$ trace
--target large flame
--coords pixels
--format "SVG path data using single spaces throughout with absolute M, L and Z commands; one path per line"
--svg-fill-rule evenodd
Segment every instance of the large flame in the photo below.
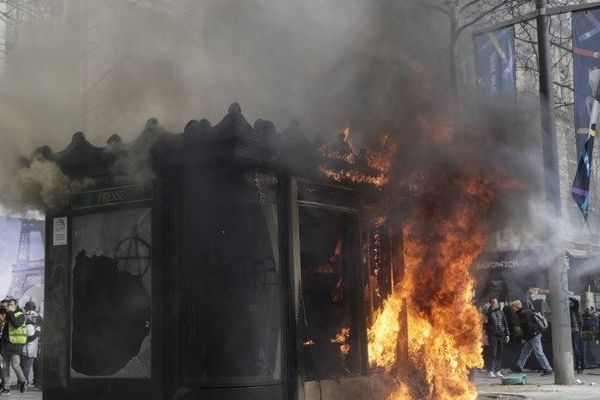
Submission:
M 469 369 L 483 367 L 481 317 L 473 304 L 474 282 L 469 271 L 474 260 L 482 250 L 485 243 L 483 218 L 490 204 L 493 192 L 489 183 L 479 178 L 467 164 L 449 174 L 445 168 L 434 174 L 419 173 L 418 206 L 413 214 L 404 222 L 403 231 L 404 276 L 384 304 L 368 333 L 369 343 L 369 360 L 372 365 L 382 367 L 395 378 L 396 390 L 390 395 L 389 400 L 474 400 L 478 396 L 475 387 L 468 379 Z
M 375 148 L 364 148 L 357 154 L 350 136 L 350 127 L 348 124 L 338 136 L 338 140 L 333 146 L 323 146 L 319 148 L 319 154 L 328 160 L 339 161 L 345 163 L 342 165 L 336 165 L 335 167 L 324 165 L 320 167 L 321 172 L 327 177 L 339 182 L 347 181 L 357 183 L 363 183 L 381 187 L 387 184 L 389 180 L 389 173 L 392 168 L 392 164 L 398 150 L 398 144 L 392 138 L 390 133 L 385 133 L 380 136 Z
M 322 155 L 334 160 L 342 160 L 348 163 L 340 168 L 321 168 L 324 174 L 332 179 L 392 187 L 393 198 L 389 202 L 388 208 L 404 208 L 406 204 L 398 204 L 401 191 L 414 200 L 409 216 L 401 218 L 402 226 L 397 234 L 402 236 L 402 247 L 396 250 L 395 261 L 404 260 L 403 276 L 395 283 L 391 293 L 381 306 L 368 332 L 368 354 L 370 365 L 382 368 L 394 380 L 394 389 L 387 400 L 473 400 L 477 398 L 476 388 L 468 377 L 471 369 L 483 367 L 481 317 L 473 303 L 474 293 L 474 280 L 470 273 L 471 266 L 485 246 L 485 222 L 496 188 L 512 185 L 506 177 L 496 176 L 489 180 L 491 173 L 484 170 L 479 163 L 467 161 L 469 157 L 462 152 L 449 157 L 454 136 L 454 126 L 440 118 L 416 116 L 415 123 L 428 154 L 438 147 L 445 156 L 436 162 L 416 163 L 409 174 L 398 174 L 392 182 L 391 174 L 399 147 L 390 134 L 382 135 L 375 149 L 366 150 L 356 156 L 346 127 L 335 146 L 322 149 Z M 356 166 L 362 161 L 376 174 L 368 174 Z M 384 223 L 391 215 L 385 215 L 375 225 Z

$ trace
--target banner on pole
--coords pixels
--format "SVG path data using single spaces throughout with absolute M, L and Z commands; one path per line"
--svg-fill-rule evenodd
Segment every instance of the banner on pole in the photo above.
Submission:
M 489 96 L 499 94 L 507 95 L 516 94 L 516 75 L 515 70 L 514 47 L 515 32 L 513 25 L 496 31 L 477 35 L 473 37 L 474 46 L 476 78 L 478 90 L 482 95 Z
M 573 63 L 574 97 L 574 115 L 576 134 L 577 156 L 581 154 L 587 141 L 590 124 L 590 116 L 594 102 L 594 98 L 600 79 L 600 10 L 587 10 L 572 13 L 572 35 L 574 59 Z

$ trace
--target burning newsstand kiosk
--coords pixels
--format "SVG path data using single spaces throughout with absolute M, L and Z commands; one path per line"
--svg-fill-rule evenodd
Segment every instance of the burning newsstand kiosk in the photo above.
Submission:
M 81 132 L 74 135 L 72 143 L 59 154 L 42 147 L 33 156 L 54 162 L 78 189 L 71 197 L 68 208 L 47 211 L 46 291 L 46 308 L 44 354 L 44 398 L 50 400 L 81 399 L 203 399 L 268 400 L 312 398 L 310 382 L 335 377 L 364 377 L 367 372 L 366 335 L 366 310 L 374 305 L 365 299 L 365 289 L 373 278 L 369 253 L 373 245 L 380 246 L 380 236 L 371 244 L 371 228 L 361 230 L 361 201 L 364 191 L 331 183 L 318 171 L 323 159 L 294 124 L 279 134 L 271 122 L 258 120 L 253 127 L 248 124 L 237 104 L 233 104 L 225 118 L 213 128 L 207 120 L 190 121 L 182 134 L 170 134 L 161 129 L 156 120 L 150 119 L 141 135 L 130 144 L 113 135 L 103 149 L 89 144 Z

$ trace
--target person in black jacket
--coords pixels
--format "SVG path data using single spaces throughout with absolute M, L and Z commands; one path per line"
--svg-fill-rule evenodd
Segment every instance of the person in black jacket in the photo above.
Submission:
M 487 361 L 488 377 L 493 378 L 498 377 L 502 378 L 501 368 L 503 347 L 504 343 L 508 343 L 510 339 L 510 333 L 508 323 L 504 313 L 500 308 L 496 297 L 490 300 L 490 307 L 486 315 L 486 320 L 484 327 L 488 340 L 488 354 Z
M 572 342 L 573 352 L 576 372 L 581 373 L 585 369 L 584 362 L 584 357 L 582 335 L 581 335 L 583 324 L 583 319 L 579 311 L 579 301 L 574 297 L 569 298 Z
M 535 317 L 532 310 L 524 309 L 520 300 L 516 300 L 511 303 L 511 308 L 515 313 L 523 334 L 522 342 L 524 346 L 518 359 L 516 367 L 512 370 L 516 372 L 521 372 L 532 351 L 534 352 L 535 356 L 544 372 L 543 372 L 542 376 L 551 375 L 553 371 L 543 351 L 541 340 L 542 333 L 535 319 Z
M 0 302 L 0 337 L 2 336 L 5 325 L 8 303 L 5 299 Z M 4 364 L 2 356 L 2 343 L 0 339 L 0 394 L 5 393 L 4 389 L 6 377 L 5 376 L 5 372 L 3 366 Z

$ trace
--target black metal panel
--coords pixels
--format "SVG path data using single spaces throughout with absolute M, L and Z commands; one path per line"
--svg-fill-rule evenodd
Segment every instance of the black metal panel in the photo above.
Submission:
M 160 214 L 160 231 L 155 233 L 154 237 L 159 236 L 162 264 L 160 281 L 156 281 L 156 289 L 160 294 L 158 300 L 157 311 L 161 318 L 180 321 L 183 317 L 183 307 L 180 303 L 180 296 L 178 283 L 180 279 L 180 265 L 183 251 L 181 226 L 183 221 L 181 209 L 178 204 L 183 188 L 179 185 L 177 179 L 164 180 L 160 186 L 160 202 L 157 202 L 156 207 L 161 209 Z M 155 346 L 160 346 L 160 350 L 156 355 L 159 359 L 153 358 L 153 364 L 159 363 L 160 373 L 159 380 L 161 385 L 158 391 L 161 395 L 160 399 L 170 399 L 172 395 L 179 386 L 179 378 L 178 369 L 172 366 L 179 365 L 181 350 L 178 340 L 173 340 L 173 335 L 177 336 L 181 334 L 184 327 L 176 323 L 172 324 L 160 323 L 159 327 L 161 340 L 155 342 Z
M 293 400 L 298 399 L 302 388 L 298 387 L 305 380 L 299 365 L 303 365 L 302 348 L 298 336 L 298 327 L 301 319 L 298 310 L 296 287 L 300 287 L 300 282 L 296 282 L 296 269 L 300 269 L 299 260 L 296 256 L 294 248 L 297 244 L 299 234 L 297 220 L 298 207 L 297 200 L 297 183 L 292 177 L 279 176 L 279 188 L 280 250 L 280 257 L 282 268 L 282 293 L 283 297 L 282 318 L 284 325 L 283 334 L 286 352 L 285 356 L 286 364 L 285 395 L 282 399 Z
M 154 386 L 139 380 L 93 380 L 95 381 L 82 383 L 71 382 L 67 388 L 56 389 L 58 388 L 44 389 L 43 394 L 44 400 L 113 400 L 118 399 L 120 400 L 159 399 L 159 393 Z
M 68 302 L 68 281 L 69 259 L 70 250 L 68 245 L 53 246 L 53 229 L 54 217 L 63 217 L 68 214 L 63 214 L 50 214 L 46 216 L 46 242 L 45 261 L 46 265 L 45 282 L 45 318 L 44 329 L 45 335 L 43 363 L 44 373 L 44 391 L 50 395 L 55 394 L 59 396 L 66 390 L 68 374 L 67 366 L 68 362 L 68 314 L 66 310 Z

